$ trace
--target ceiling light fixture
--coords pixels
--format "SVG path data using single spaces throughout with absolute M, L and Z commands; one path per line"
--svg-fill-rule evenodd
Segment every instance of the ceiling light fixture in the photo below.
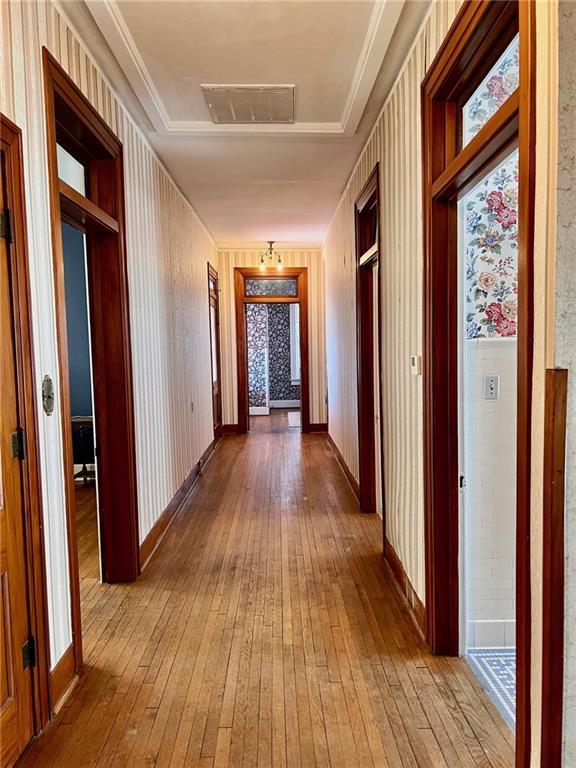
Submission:
M 274 250 L 273 246 L 275 241 L 268 241 L 268 249 L 264 252 L 261 253 L 259 267 L 260 271 L 266 271 L 267 267 L 267 261 L 271 267 L 275 259 L 276 261 L 276 271 L 283 271 L 284 267 L 280 253 Z

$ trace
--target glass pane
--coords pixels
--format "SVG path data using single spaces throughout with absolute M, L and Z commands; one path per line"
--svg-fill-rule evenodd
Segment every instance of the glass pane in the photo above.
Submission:
M 518 214 L 518 151 L 514 150 L 500 165 L 486 174 L 477 185 L 459 199 L 459 264 L 461 291 L 461 313 L 459 397 L 461 426 L 460 471 L 467 483 L 460 494 L 463 521 L 464 595 L 466 653 L 472 668 L 511 727 L 515 721 L 515 570 L 516 528 L 517 322 L 518 288 L 517 258 Z
M 214 384 L 218 381 L 217 351 L 216 310 L 214 306 L 210 306 L 211 343 L 212 361 L 212 380 Z
M 83 165 L 61 146 L 57 144 L 57 152 L 58 174 L 60 179 L 84 196 L 86 196 L 86 171 Z
M 470 141 L 516 90 L 519 82 L 519 39 L 518 34 L 510 44 L 463 107 L 462 112 L 462 143 L 464 147 Z
M 274 279 L 262 278 L 248 278 L 245 283 L 246 295 L 275 296 L 297 296 L 297 280 L 293 278 L 278 278 Z
M 463 214 L 466 280 L 465 296 L 466 334 L 468 339 L 516 337 L 517 326 L 517 251 L 518 151 L 514 150 L 512 155 L 488 175 L 461 200 Z

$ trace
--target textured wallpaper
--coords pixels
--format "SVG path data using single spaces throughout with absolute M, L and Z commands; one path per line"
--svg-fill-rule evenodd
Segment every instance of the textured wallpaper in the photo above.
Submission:
M 266 407 L 270 401 L 283 400 L 300 400 L 300 386 L 291 384 L 290 345 L 290 304 L 246 304 L 248 352 L 248 383 L 250 407 Z

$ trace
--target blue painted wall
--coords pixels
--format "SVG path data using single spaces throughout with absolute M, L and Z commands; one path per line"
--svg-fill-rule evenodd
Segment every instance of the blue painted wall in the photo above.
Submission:
M 89 416 L 93 414 L 91 390 L 91 379 L 88 322 L 88 309 L 86 291 L 86 279 L 83 234 L 70 226 L 62 224 L 66 305 L 71 411 L 72 416 Z

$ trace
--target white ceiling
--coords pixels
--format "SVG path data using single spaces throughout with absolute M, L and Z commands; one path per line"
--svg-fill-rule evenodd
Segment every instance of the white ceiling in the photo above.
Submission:
M 149 140 L 220 246 L 273 239 L 281 243 L 321 243 L 340 195 L 367 134 L 362 115 L 376 109 L 369 97 L 382 73 L 382 63 L 404 5 L 404 0 L 226 0 L 86 0 L 87 6 L 146 115 Z M 288 125 L 224 125 L 212 123 L 200 84 L 296 84 L 295 123 Z

